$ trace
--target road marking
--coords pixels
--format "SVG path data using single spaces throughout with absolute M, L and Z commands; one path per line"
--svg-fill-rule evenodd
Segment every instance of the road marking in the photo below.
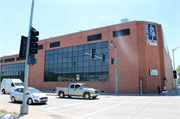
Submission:
M 136 99 L 138 98 L 135 98 L 128 100 L 117 104 L 113 106 L 105 108 L 101 110 L 88 114 L 87 114 L 83 116 L 77 117 L 78 118 L 83 118 L 87 116 L 89 116 L 95 114 L 99 112 L 101 112 L 108 109 L 115 107 L 120 105 L 131 101 L 135 99 Z
M 109 102 L 114 100 L 117 100 L 117 98 L 115 99 L 114 98 L 110 100 L 108 99 L 104 101 L 102 101 L 98 103 L 89 104 L 89 105 L 81 106 L 69 109 L 57 112 L 57 113 L 64 112 L 77 109 L 80 108 L 81 108 L 91 105 L 89 106 L 96 105 L 100 103 Z M 121 98 L 123 99 L 122 96 Z M 98 101 L 99 101 L 99 100 L 98 99 Z
M 80 104 L 85 103 L 85 101 L 83 102 L 70 104 L 69 105 L 65 105 L 54 107 L 46 108 L 43 110 L 48 110 L 57 108 L 70 106 Z
M 85 100 L 85 101 L 77 103 L 76 103 L 65 105 L 54 107 L 45 108 L 44 110 L 48 110 L 55 109 L 63 107 L 68 107 L 69 106 L 76 105 L 88 102 L 96 102 L 100 100 Z M 108 101 L 110 100 L 108 99 L 107 99 Z M 73 109 L 74 109 L 74 108 L 73 107 Z M 64 111 L 63 110 L 63 112 L 64 112 Z

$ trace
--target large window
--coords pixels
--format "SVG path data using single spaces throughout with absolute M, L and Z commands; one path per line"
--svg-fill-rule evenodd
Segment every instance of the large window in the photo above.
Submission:
M 100 40 L 102 39 L 102 34 L 97 34 L 93 35 L 87 36 L 87 41 L 91 41 Z
M 14 62 L 15 60 L 15 58 L 10 58 L 8 59 L 4 59 L 4 63 L 9 62 Z
M 91 82 L 100 81 L 109 81 L 109 65 L 108 61 L 104 61 L 104 62 L 97 58 L 94 60 L 91 59 L 91 53 L 92 47 L 97 49 L 96 50 L 96 56 L 102 57 L 100 56 L 105 53 L 107 60 L 108 58 L 108 43 L 107 41 L 105 42 L 96 43 L 90 44 L 82 45 L 58 49 L 46 51 L 45 60 L 45 64 L 44 81 L 56 81 L 65 82 L 76 81 L 76 75 L 79 74 L 80 76 L 80 81 L 93 81 Z
M 0 73 L 1 79 L 6 78 L 18 78 L 22 80 L 23 82 L 24 78 L 25 67 L 25 63 L 18 63 L 20 64 L 15 64 L 5 65 L 1 65 L 0 68 L 1 68 L 0 72 L 1 74 Z
M 120 30 L 114 31 L 113 32 L 113 37 L 118 37 L 123 36 L 130 35 L 130 29 L 129 28 L 127 29 Z

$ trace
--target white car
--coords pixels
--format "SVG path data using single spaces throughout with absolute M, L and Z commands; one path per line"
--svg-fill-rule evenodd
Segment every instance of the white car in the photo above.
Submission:
M 46 94 L 42 92 L 35 88 L 29 87 L 29 91 L 27 95 L 27 104 L 32 105 L 30 104 L 37 103 L 46 103 L 48 100 L 48 98 Z M 11 90 L 10 97 L 10 98 L 13 103 L 17 101 L 23 101 L 23 94 L 24 88 L 18 88 L 16 89 L 12 91 Z

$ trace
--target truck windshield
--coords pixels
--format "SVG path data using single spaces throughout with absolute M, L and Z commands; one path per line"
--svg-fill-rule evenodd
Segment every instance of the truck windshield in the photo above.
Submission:
M 14 83 L 16 87 L 17 86 L 23 86 L 23 84 L 21 83 Z
M 83 88 L 89 88 L 89 86 L 85 84 L 81 86 L 83 86 Z

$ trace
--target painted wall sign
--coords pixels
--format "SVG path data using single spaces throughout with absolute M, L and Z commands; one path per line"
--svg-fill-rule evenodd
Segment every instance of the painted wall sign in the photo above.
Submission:
M 156 27 L 155 25 L 147 24 L 146 25 L 146 35 L 147 45 L 150 45 L 157 46 L 157 40 Z

